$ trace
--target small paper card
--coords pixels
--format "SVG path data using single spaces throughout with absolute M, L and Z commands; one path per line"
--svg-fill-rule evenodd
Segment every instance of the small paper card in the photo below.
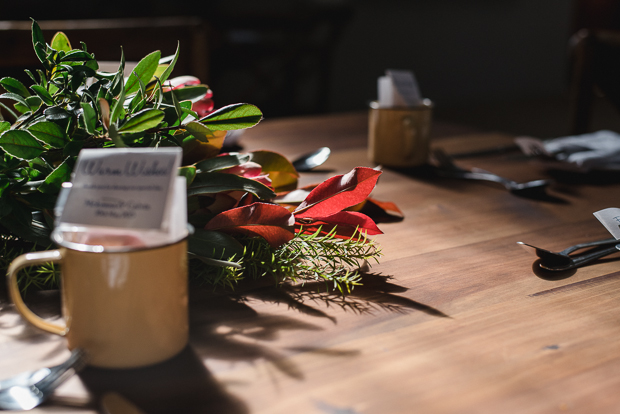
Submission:
M 394 88 L 393 105 L 398 106 L 416 107 L 422 104 L 422 97 L 420 93 L 418 84 L 413 73 L 414 72 L 403 70 L 387 70 L 386 75 L 391 81 Z
M 612 235 L 615 239 L 620 239 L 620 208 L 607 208 L 593 213 L 594 215 Z
M 167 231 L 169 226 L 169 211 L 172 205 L 173 193 L 173 185 L 181 160 L 181 148 L 132 148 L 130 149 L 86 149 L 81 151 L 74 169 L 72 179 L 72 187 L 60 214 L 60 223 L 90 226 L 100 226 L 131 229 L 145 229 Z

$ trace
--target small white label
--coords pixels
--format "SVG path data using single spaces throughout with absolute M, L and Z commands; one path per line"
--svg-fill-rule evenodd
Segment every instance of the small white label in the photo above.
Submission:
M 391 80 L 395 90 L 394 97 L 394 106 L 400 106 L 415 107 L 422 104 L 422 97 L 420 93 L 418 84 L 413 73 L 414 72 L 403 70 L 387 70 L 386 74 Z
M 148 148 L 132 149 L 87 149 L 80 152 L 72 177 L 72 187 L 61 213 L 60 222 L 74 224 L 123 228 L 165 230 L 168 225 L 167 214 L 171 207 L 174 180 L 178 173 L 181 157 L 181 148 L 152 149 Z
M 607 208 L 593 213 L 594 215 L 612 235 L 615 239 L 620 239 L 620 208 Z

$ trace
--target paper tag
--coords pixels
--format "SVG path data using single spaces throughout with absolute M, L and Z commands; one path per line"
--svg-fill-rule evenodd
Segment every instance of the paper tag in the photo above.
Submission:
M 135 229 L 149 229 L 166 231 L 170 224 L 167 218 L 173 196 L 173 185 L 181 160 L 181 148 L 175 148 L 133 148 L 131 149 L 85 149 L 80 152 L 72 177 L 72 186 L 60 215 L 60 223 Z
M 422 104 L 422 99 L 417 82 L 413 73 L 414 72 L 403 70 L 387 70 L 386 74 L 391 80 L 394 87 L 394 106 L 402 106 L 415 107 Z
M 593 213 L 594 215 L 612 235 L 615 239 L 620 239 L 620 208 L 607 208 Z

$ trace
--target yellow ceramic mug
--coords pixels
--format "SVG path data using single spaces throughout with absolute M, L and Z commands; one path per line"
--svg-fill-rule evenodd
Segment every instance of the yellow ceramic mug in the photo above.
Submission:
M 431 120 L 433 104 L 426 98 L 420 106 L 409 108 L 380 108 L 376 102 L 372 102 L 369 114 L 369 126 L 368 155 L 370 160 L 375 163 L 392 167 L 412 167 L 427 164 L 429 152 Z
M 163 361 L 175 355 L 183 349 L 188 341 L 187 243 L 183 240 L 166 245 L 148 248 L 136 246 L 130 238 L 121 238 L 108 245 L 81 244 L 69 241 L 60 232 L 55 232 L 53 238 L 60 249 L 20 255 L 11 263 L 8 273 L 10 295 L 18 311 L 26 320 L 42 330 L 67 337 L 69 349 L 82 348 L 89 354 L 89 364 L 100 367 L 113 368 L 128 368 L 149 365 Z M 23 302 L 17 284 L 17 273 L 22 268 L 51 262 L 61 264 L 61 280 L 62 310 L 66 325 L 51 323 L 35 315 Z

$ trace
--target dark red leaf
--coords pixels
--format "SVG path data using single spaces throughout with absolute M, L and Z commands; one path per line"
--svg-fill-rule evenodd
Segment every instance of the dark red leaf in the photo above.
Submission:
M 346 239 L 350 238 L 355 234 L 357 228 L 357 236 L 364 234 L 371 235 L 384 234 L 376 225 L 373 220 L 364 214 L 356 212 L 343 211 L 326 217 L 318 218 L 314 218 L 310 220 L 302 218 L 296 221 L 296 231 L 299 232 L 301 226 L 303 234 L 310 234 L 315 233 L 321 226 L 321 234 L 325 234 L 331 231 L 335 228 L 337 237 Z M 355 237 L 357 240 L 359 237 Z
M 314 189 L 310 193 L 294 212 L 296 217 L 326 217 L 341 211 L 349 207 L 360 203 L 366 199 L 374 188 L 381 171 L 365 167 L 356 167 L 350 172 L 344 175 L 334 176 L 320 184 Z
M 221 213 L 217 215 L 207 223 L 204 230 L 216 230 L 232 234 L 242 234 L 254 237 L 257 236 L 264 238 L 272 247 L 277 247 L 291 240 L 294 235 L 293 231 L 294 217 L 288 210 L 283 207 L 274 204 L 260 203 L 254 203 L 250 205 L 236 208 Z
M 376 223 L 399 222 L 403 220 L 404 216 L 398 207 L 393 202 L 383 202 L 369 197 L 358 211 L 367 215 L 373 219 Z

